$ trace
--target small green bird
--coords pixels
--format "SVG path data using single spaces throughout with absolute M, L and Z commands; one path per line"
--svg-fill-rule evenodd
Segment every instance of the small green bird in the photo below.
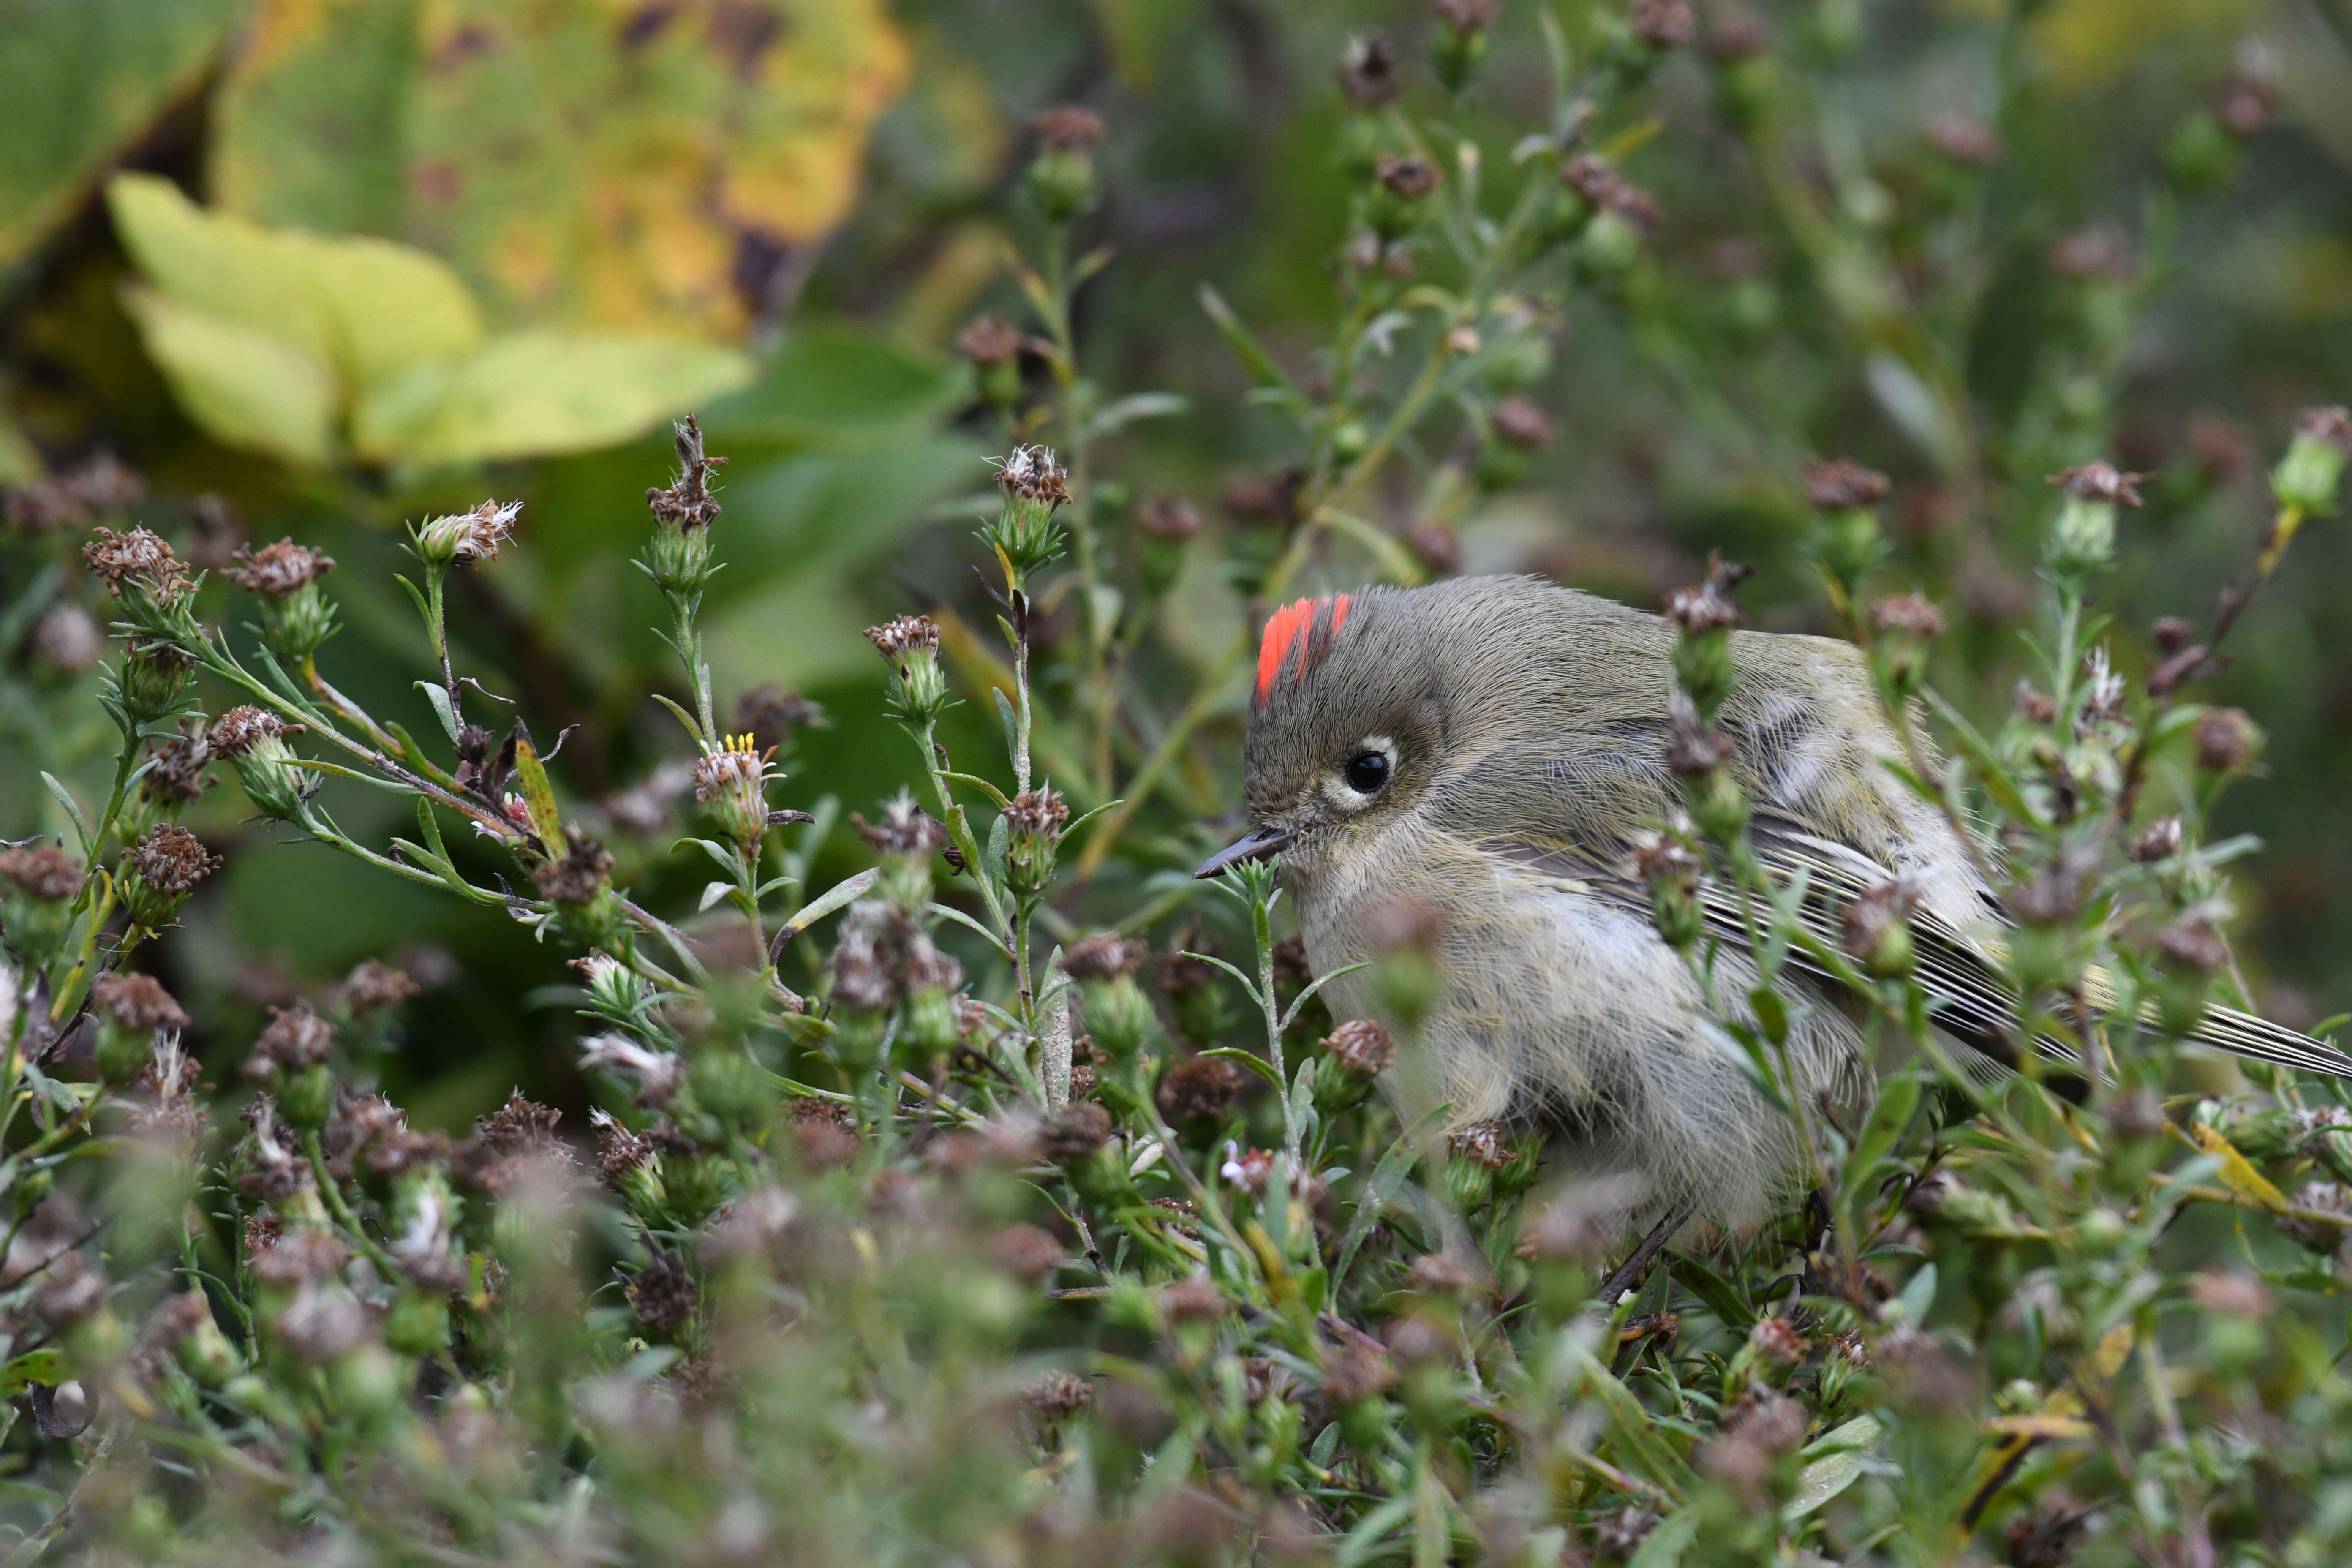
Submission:
M 1467 579 L 1292 603 L 1269 620 L 1260 649 L 1244 753 L 1249 835 L 1209 859 L 1198 875 L 1278 853 L 1313 970 L 1326 975 L 1375 954 L 1377 930 L 1402 904 L 1423 911 L 1444 985 L 1391 1089 L 1410 1114 L 1444 1102 L 1456 1125 L 1494 1118 L 1559 1130 L 1582 1170 L 1634 1179 L 1633 1212 L 1686 1213 L 1734 1231 L 1764 1221 L 1795 1194 L 1802 1164 L 1794 1131 L 1706 1031 L 1702 989 L 1654 924 L 1649 889 L 1626 863 L 1644 827 L 1673 816 L 1681 793 L 1667 763 L 1675 629 L 1659 617 L 1532 578 Z M 1805 920 L 1835 943 L 1843 908 L 1896 878 L 1917 900 L 1910 926 L 1918 974 L 1970 1068 L 1997 1078 L 2017 1026 L 2013 994 L 1988 953 L 2003 914 L 1948 822 L 1881 765 L 1900 752 L 1861 653 L 1849 643 L 1741 631 L 1731 636 L 1738 684 L 1722 711 L 1759 859 L 1780 879 L 1809 878 Z M 1874 1068 L 1850 998 L 1819 967 L 1802 974 L 1788 1045 L 1797 1094 L 1847 1113 L 1868 1103 Z M 2194 1037 L 2236 1054 L 2350 1077 L 2352 1056 L 2247 1014 L 2213 1009 Z M 1735 892 L 1708 878 L 1699 890 L 1709 934 L 1721 940 L 1716 991 L 1736 1007 L 1758 982 Z M 1360 972 L 1330 986 L 1335 1011 L 1370 1011 L 1369 977 Z

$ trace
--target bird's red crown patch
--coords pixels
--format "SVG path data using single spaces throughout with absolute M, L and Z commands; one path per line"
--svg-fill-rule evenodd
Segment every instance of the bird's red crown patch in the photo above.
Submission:
M 1295 645 L 1298 650 L 1296 681 L 1303 685 L 1312 666 L 1347 621 L 1351 600 L 1347 594 L 1309 600 L 1297 600 L 1277 609 L 1268 620 L 1263 633 L 1256 667 L 1255 702 L 1264 702 Z

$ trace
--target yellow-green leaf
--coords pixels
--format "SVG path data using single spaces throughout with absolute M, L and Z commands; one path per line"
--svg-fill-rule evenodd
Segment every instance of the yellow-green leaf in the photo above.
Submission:
M 300 343 L 186 304 L 154 289 L 133 287 L 124 299 L 150 355 L 161 368 L 180 405 L 202 430 L 222 443 L 308 464 L 324 464 L 335 458 L 336 385 L 328 365 Z
M 566 852 L 567 843 L 550 779 L 533 744 L 519 739 L 516 749 L 515 772 L 534 831 L 548 854 L 559 857 Z
M 2217 1175 L 2232 1192 L 2274 1213 L 2284 1213 L 2289 1206 L 2284 1195 L 2219 1131 L 2202 1121 L 2192 1124 L 2191 1132 L 2199 1151 L 2217 1156 L 2221 1162 Z
M 352 444 L 363 457 L 422 463 L 457 463 L 591 449 L 639 435 L 658 422 L 745 385 L 753 375 L 750 358 L 733 348 L 685 339 L 542 330 L 494 337 L 473 357 L 457 365 L 425 365 L 365 390 L 352 416 Z
M 330 238 L 292 230 L 267 228 L 239 216 L 201 209 L 167 180 L 127 174 L 111 182 L 107 195 L 118 233 L 145 276 L 165 294 L 210 314 L 285 340 L 332 366 L 346 387 L 357 389 L 426 363 L 460 359 L 475 351 L 483 335 L 478 312 L 459 279 L 444 262 L 422 250 L 368 238 Z

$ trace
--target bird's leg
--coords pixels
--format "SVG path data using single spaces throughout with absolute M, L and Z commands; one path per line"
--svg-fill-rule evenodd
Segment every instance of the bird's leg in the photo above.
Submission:
M 1659 1252 L 1689 1218 L 1696 1206 L 1696 1194 L 1690 1194 L 1677 1201 L 1596 1293 L 1596 1300 L 1612 1308 L 1623 1291 L 1640 1282 Z

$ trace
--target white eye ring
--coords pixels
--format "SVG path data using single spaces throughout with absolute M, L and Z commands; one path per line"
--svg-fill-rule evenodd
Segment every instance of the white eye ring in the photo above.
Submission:
M 1367 737 L 1349 751 L 1349 757 L 1326 780 L 1323 794 L 1335 809 L 1344 812 L 1362 811 L 1383 794 L 1395 778 L 1399 750 L 1395 742 L 1383 734 Z

